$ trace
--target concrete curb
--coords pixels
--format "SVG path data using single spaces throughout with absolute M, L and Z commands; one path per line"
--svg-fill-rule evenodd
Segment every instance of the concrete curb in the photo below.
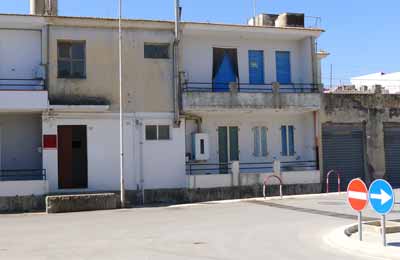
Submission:
M 221 204 L 236 203 L 254 201 L 265 201 L 282 200 L 280 196 L 271 196 L 273 197 L 269 197 L 263 198 L 264 197 L 252 198 L 243 199 L 225 200 L 211 201 L 205 202 L 191 203 L 175 205 L 168 206 L 168 207 L 173 208 L 185 207 L 200 206 L 205 206 L 215 204 Z M 333 196 L 337 195 L 338 196 L 345 194 L 345 192 L 342 192 L 338 193 L 325 193 L 315 194 L 295 195 L 291 195 L 283 196 L 283 200 L 288 199 L 298 199 L 309 198 L 324 197 Z
M 394 247 L 392 246 L 384 247 L 378 243 L 362 242 L 352 239 L 345 234 L 345 231 L 353 230 L 355 225 L 348 225 L 350 226 L 341 227 L 332 231 L 323 238 L 324 242 L 333 248 L 340 250 L 349 254 L 372 259 L 388 259 L 386 260 L 400 259 L 400 248 Z

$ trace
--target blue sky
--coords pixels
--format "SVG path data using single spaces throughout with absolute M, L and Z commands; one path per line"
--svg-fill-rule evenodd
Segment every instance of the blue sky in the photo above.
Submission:
M 257 0 L 257 11 L 274 13 L 287 12 L 303 12 L 309 16 L 320 16 L 322 20 L 322 26 L 326 31 L 319 40 L 319 47 L 331 53 L 331 56 L 323 62 L 323 76 L 325 83 L 329 82 L 330 63 L 333 67 L 334 83 L 347 82 L 350 77 L 375 72 L 389 72 L 400 71 L 400 37 L 399 28 L 400 22 L 398 14 L 400 7 L 400 0 L 394 0 L 297 0 Z M 202 21 L 244 24 L 252 14 L 252 0 L 180 0 L 183 7 L 183 19 L 187 21 Z M 84 16 L 117 17 L 117 0 L 59 0 L 59 15 Z M 124 16 L 130 18 L 137 18 L 170 20 L 174 18 L 173 0 L 124 0 Z M 29 0 L 0 0 L 0 13 L 29 13 Z

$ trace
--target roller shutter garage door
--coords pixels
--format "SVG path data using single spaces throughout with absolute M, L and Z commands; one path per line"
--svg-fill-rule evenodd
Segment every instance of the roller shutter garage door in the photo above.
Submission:
M 395 125 L 393 124 L 384 124 L 384 143 L 385 155 L 386 173 L 385 177 L 394 188 L 400 188 L 400 124 Z
M 322 139 L 323 151 L 324 183 L 326 180 L 327 173 L 332 170 L 339 172 L 341 176 L 341 191 L 345 191 L 350 180 L 357 178 L 364 178 L 365 174 L 364 157 L 364 133 L 362 125 L 350 124 L 323 124 Z M 337 177 L 332 173 L 330 180 L 329 191 L 337 191 Z M 326 185 L 323 185 L 325 190 Z

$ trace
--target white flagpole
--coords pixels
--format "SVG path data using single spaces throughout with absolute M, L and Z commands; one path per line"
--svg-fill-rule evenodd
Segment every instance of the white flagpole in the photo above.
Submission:
M 123 209 L 126 205 L 125 204 L 125 195 L 124 172 L 124 159 L 123 136 L 123 97 L 122 92 L 123 88 L 122 79 L 122 27 L 122 0 L 119 0 L 119 33 L 118 31 L 119 37 L 119 95 L 120 109 L 119 113 L 120 141 L 120 196 L 121 206 Z

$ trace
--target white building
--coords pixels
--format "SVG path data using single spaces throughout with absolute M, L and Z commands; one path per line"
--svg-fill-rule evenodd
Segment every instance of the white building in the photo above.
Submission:
M 378 85 L 382 86 L 384 93 L 396 94 L 400 94 L 400 72 L 388 73 L 381 72 L 355 77 L 351 78 L 351 84 L 354 85 L 357 90 L 362 91 L 370 91 L 375 92 L 375 86 Z
M 48 106 L 48 94 L 45 87 L 46 75 L 43 64 L 46 64 L 46 29 L 44 19 L 39 17 L 4 15 L 0 15 L 0 55 L 2 61 L 0 65 L 0 196 L 29 195 L 40 195 L 48 192 L 45 169 L 42 165 L 42 112 L 46 111 Z
M 290 178 L 296 175 L 301 177 L 301 182 L 319 182 L 318 157 L 318 112 L 320 108 L 320 89 L 318 73 L 318 59 L 315 48 L 315 42 L 322 30 L 304 28 L 304 22 L 294 25 L 276 24 L 264 20 L 279 17 L 270 15 L 262 21 L 267 24 L 259 26 L 187 23 L 183 25 L 183 36 L 181 44 L 183 79 L 183 112 L 186 117 L 186 151 L 188 160 L 187 173 L 195 178 L 212 178 L 212 176 L 195 176 L 204 174 L 215 175 L 226 173 L 232 161 L 240 161 L 241 182 L 249 184 L 261 183 L 264 179 L 256 174 L 272 174 L 274 162 L 279 161 L 283 172 L 294 172 L 290 175 L 285 175 L 284 183 L 288 184 L 296 181 Z M 251 177 L 254 181 L 245 181 Z M 208 185 L 214 186 L 211 180 Z

